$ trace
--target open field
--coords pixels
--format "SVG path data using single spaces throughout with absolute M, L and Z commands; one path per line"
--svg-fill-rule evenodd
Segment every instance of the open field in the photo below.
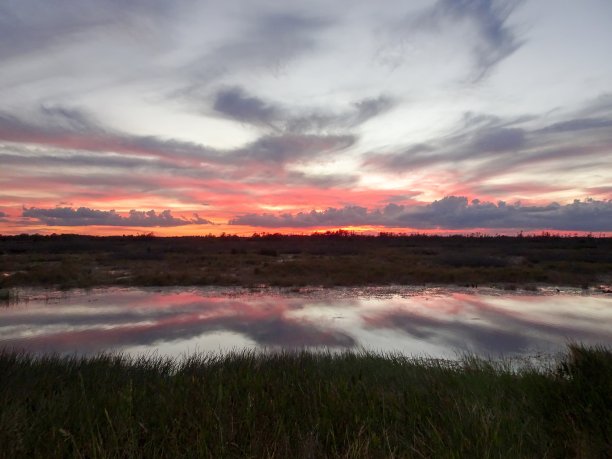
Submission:
M 8 353 L 0 353 L 0 457 L 11 457 L 442 457 L 605 457 L 612 445 L 612 350 L 572 346 L 562 361 L 542 370 L 527 366 L 512 372 L 508 363 L 497 363 L 468 357 L 459 362 L 413 359 L 397 355 L 294 353 L 269 354 L 241 353 L 224 356 L 197 355 L 179 362 L 157 358 L 135 359 L 104 355 L 87 359 L 32 356 Z
M 612 283 L 612 238 L 539 236 L 522 237 L 357 236 L 344 232 L 315 236 L 290 236 L 270 235 L 246 238 L 232 236 L 212 237 L 159 238 L 147 236 L 132 237 L 52 236 L 0 236 L 0 288 L 15 286 L 53 286 L 63 288 L 111 285 L 147 286 L 180 285 L 256 285 L 291 286 L 314 285 L 334 286 L 432 283 L 466 285 L 490 284 L 508 288 L 541 284 L 581 286 L 593 286 Z

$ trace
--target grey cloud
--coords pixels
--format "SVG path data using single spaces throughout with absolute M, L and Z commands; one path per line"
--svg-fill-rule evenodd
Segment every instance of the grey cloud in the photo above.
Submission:
M 524 129 L 486 125 L 427 143 L 413 145 L 398 153 L 384 153 L 371 155 L 365 159 L 365 165 L 395 172 L 451 162 L 460 162 L 483 158 L 488 159 L 492 158 L 496 159 L 501 155 L 520 150 L 527 146 L 528 134 Z
M 376 98 L 370 98 L 364 99 L 353 104 L 356 110 L 352 124 L 355 125 L 359 125 L 370 119 L 375 117 L 387 111 L 395 105 L 395 101 L 387 95 L 382 95 Z
M 319 188 L 348 187 L 347 186 L 353 185 L 359 181 L 359 176 L 355 174 L 307 174 L 299 172 L 292 172 L 287 174 L 286 181 L 292 185 L 297 186 L 313 186 Z
M 242 19 L 247 21 L 234 26 L 242 31 L 234 35 L 234 39 L 220 45 L 211 51 L 203 55 L 195 62 L 184 69 L 192 78 L 191 86 L 182 91 L 183 96 L 197 94 L 201 87 L 222 76 L 246 69 L 250 72 L 263 70 L 277 74 L 292 60 L 317 48 L 317 38 L 320 32 L 331 24 L 330 20 L 294 12 L 277 13 L 259 12 L 255 14 L 245 14 Z
M 241 87 L 221 88 L 213 97 L 213 111 L 234 120 L 260 127 L 268 127 L 279 132 L 303 133 L 312 132 L 323 132 L 331 130 L 353 128 L 391 109 L 397 102 L 389 96 L 383 95 L 373 98 L 367 98 L 354 102 L 349 109 L 339 112 L 334 112 L 326 109 L 314 108 L 316 109 L 288 107 L 281 104 L 265 100 L 249 93 Z
M 0 58 L 5 59 L 20 57 L 28 53 L 39 53 L 55 45 L 72 40 L 78 36 L 82 40 L 84 34 L 112 29 L 114 33 L 121 32 L 128 36 L 133 36 L 139 31 L 146 33 L 149 38 L 156 34 L 168 41 L 168 32 L 159 33 L 160 29 L 169 25 L 169 18 L 180 12 L 180 5 L 184 6 L 193 0 L 182 0 L 178 2 L 169 2 L 162 0 L 120 2 L 116 0 L 55 0 L 52 8 L 45 0 L 23 0 L 15 2 L 6 2 L 0 8 Z
M 495 65 L 515 52 L 522 44 L 514 32 L 506 23 L 509 16 L 521 1 L 513 0 L 439 0 L 430 13 L 432 21 L 438 21 L 442 19 L 461 20 L 467 20 L 474 26 L 480 38 L 479 42 L 473 45 L 473 52 L 476 62 L 475 81 L 485 77 Z
M 585 163 L 597 162 L 605 164 L 608 153 L 612 147 L 612 111 L 608 116 L 590 117 L 576 117 L 577 113 L 571 113 L 559 121 L 542 128 L 530 128 L 530 124 L 541 125 L 546 117 L 532 115 L 506 119 L 484 114 L 467 112 L 459 122 L 457 128 L 446 135 L 431 139 L 426 142 L 406 147 L 402 150 L 365 155 L 363 165 L 388 172 L 401 173 L 419 168 L 432 167 L 461 167 L 461 178 L 470 186 L 479 181 L 523 168 L 531 168 L 544 164 L 552 168 L 561 161 L 571 160 L 578 167 Z
M 163 139 L 153 136 L 136 136 L 106 129 L 97 124 L 84 114 L 74 109 L 57 108 L 51 109 L 42 109 L 32 115 L 33 122 L 27 122 L 12 115 L 0 112 L 0 140 L 17 143 L 37 144 L 64 149 L 115 153 L 156 158 L 177 167 L 193 167 L 202 168 L 208 166 L 237 168 L 248 172 L 244 166 L 248 164 L 255 170 L 262 163 L 273 164 L 281 170 L 286 164 L 297 161 L 303 161 L 349 147 L 355 143 L 356 139 L 353 135 L 322 135 L 290 133 L 263 136 L 249 144 L 232 150 L 218 150 L 194 143 L 171 139 Z
M 298 228 L 305 227 L 330 226 L 346 226 L 365 223 L 369 220 L 373 220 L 377 218 L 365 208 L 358 206 L 351 206 L 340 209 L 330 208 L 323 211 L 300 212 L 294 215 L 287 213 L 278 215 L 270 214 L 248 214 L 240 216 L 230 220 L 229 223 L 233 225 L 246 225 L 262 227 L 294 227 Z
M 385 95 L 381 95 L 375 98 L 367 98 L 353 103 L 350 109 L 338 112 L 332 112 L 327 110 L 317 109 L 311 111 L 303 110 L 303 113 L 289 117 L 286 125 L 286 129 L 299 132 L 308 131 L 323 131 L 333 129 L 339 129 L 354 128 L 391 109 L 397 102 L 390 97 Z
M 25 167 L 31 168 L 34 167 L 58 167 L 65 168 L 57 170 L 65 170 L 66 167 L 85 168 L 91 170 L 91 168 L 120 170 L 129 171 L 131 175 L 135 170 L 146 169 L 158 169 L 171 172 L 177 169 L 177 166 L 170 162 L 157 159 L 139 158 L 125 156 L 113 155 L 91 152 L 87 154 L 71 153 L 52 151 L 38 152 L 34 155 L 29 152 L 16 150 L 18 151 L 0 152 L 0 163 L 6 166 Z M 186 167 L 184 172 L 190 171 Z
M 247 95 L 243 89 L 238 87 L 224 88 L 216 94 L 213 109 L 217 112 L 239 121 L 257 125 L 261 124 L 270 126 L 282 116 L 282 110 L 277 107 L 251 95 Z
M 390 204 L 381 209 L 370 210 L 357 206 L 350 206 L 338 209 L 332 208 L 322 211 L 301 212 L 296 214 L 246 214 L 230 220 L 230 224 L 266 227 L 293 227 L 300 228 L 323 226 L 332 227 L 343 226 L 368 225 L 425 229 L 463 229 L 480 228 L 503 229 L 543 229 L 577 231 L 612 231 L 612 201 L 599 201 L 590 199 L 583 201 L 577 200 L 570 204 L 562 205 L 555 203 L 542 206 L 524 206 L 520 204 L 493 203 L 476 200 L 469 203 L 467 198 L 458 196 L 450 196 L 425 205 L 409 206 Z
M 22 216 L 36 219 L 49 226 L 125 226 L 148 227 L 173 227 L 194 224 L 208 224 L 212 222 L 200 218 L 197 214 L 190 220 L 172 216 L 171 211 L 167 209 L 157 214 L 154 210 L 146 211 L 131 210 L 127 216 L 122 216 L 113 210 L 105 211 L 82 207 L 75 209 L 68 207 L 62 207 L 47 209 L 32 207 L 23 209 Z
M 260 163 L 285 164 L 289 162 L 312 159 L 326 153 L 344 149 L 354 144 L 356 140 L 354 136 L 348 135 L 340 135 L 336 136 L 332 135 L 325 136 L 305 135 L 297 135 L 287 134 L 279 136 L 266 136 L 259 139 L 246 147 L 233 152 L 230 158 L 234 159 L 238 158 L 255 163 Z
M 468 148 L 475 154 L 494 152 L 514 151 L 524 147 L 526 142 L 524 130 L 517 128 L 492 128 L 479 131 L 472 140 Z
M 507 23 L 509 16 L 522 1 L 518 0 L 439 0 L 433 5 L 425 9 L 416 15 L 410 15 L 402 21 L 399 27 L 399 32 L 403 39 L 407 37 L 412 38 L 415 32 L 422 31 L 433 33 L 437 33 L 446 27 L 467 23 L 476 34 L 476 41 L 471 44 L 471 52 L 474 62 L 474 68 L 472 78 L 474 82 L 481 80 L 500 62 L 515 52 L 523 44 L 515 32 Z
M 30 121 L 25 121 L 21 118 L 11 114 L 0 112 L 0 140 L 11 142 L 40 144 L 68 149 L 79 149 L 99 152 L 106 151 L 139 155 L 145 154 L 174 159 L 203 159 L 208 156 L 213 156 L 214 150 L 189 142 L 184 142 L 171 139 L 166 140 L 151 136 L 134 136 L 109 130 L 103 127 L 85 113 L 77 109 L 58 107 L 49 108 L 42 106 L 38 110 L 27 114 Z
M 612 128 L 612 119 L 606 118 L 578 118 L 552 124 L 540 130 L 543 133 L 557 133 L 570 132 L 594 129 L 608 128 Z
M 604 93 L 593 99 L 588 101 L 581 109 L 577 111 L 576 115 L 581 118 L 585 117 L 604 116 L 609 118 L 612 113 L 612 93 Z

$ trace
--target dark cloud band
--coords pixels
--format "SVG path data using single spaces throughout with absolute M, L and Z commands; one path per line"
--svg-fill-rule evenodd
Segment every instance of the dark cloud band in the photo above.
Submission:
M 147 211 L 131 210 L 127 216 L 123 216 L 114 210 L 106 211 L 82 207 L 75 209 L 68 207 L 61 207 L 49 209 L 32 207 L 23 209 L 22 216 L 35 219 L 49 226 L 124 226 L 147 227 L 172 227 L 196 224 L 212 224 L 209 220 L 202 219 L 195 213 L 192 219 L 179 218 L 172 216 L 170 209 L 157 213 L 153 210 Z
M 369 210 L 363 207 L 353 206 L 292 214 L 249 214 L 240 216 L 231 220 L 229 224 L 265 227 L 281 227 L 304 228 L 373 225 L 396 228 L 435 229 L 446 229 L 450 230 L 482 228 L 503 229 L 547 229 L 565 231 L 612 231 L 612 200 L 606 201 L 589 200 L 583 201 L 577 200 L 570 204 L 564 205 L 553 203 L 542 206 L 524 206 L 520 204 L 493 203 L 474 200 L 470 203 L 466 197 L 451 196 L 420 206 L 407 206 L 390 204 L 381 209 Z

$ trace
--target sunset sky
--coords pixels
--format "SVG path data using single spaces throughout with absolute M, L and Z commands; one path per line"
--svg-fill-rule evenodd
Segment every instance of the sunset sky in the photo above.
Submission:
M 367 231 L 515 234 L 521 231 L 587 232 L 612 234 L 612 2 L 608 0 L 499 0 L 331 1 L 57 0 L 8 0 L 0 3 L 0 234 L 41 233 L 194 235 L 227 233 L 249 235 L 255 232 L 305 233 L 338 228 Z

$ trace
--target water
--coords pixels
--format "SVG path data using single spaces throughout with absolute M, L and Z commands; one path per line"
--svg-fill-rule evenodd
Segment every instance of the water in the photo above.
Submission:
M 538 292 L 507 292 L 491 289 L 466 289 L 399 287 L 369 288 L 280 290 L 269 289 L 253 290 L 229 288 L 100 289 L 65 292 L 37 290 L 19 291 L 19 301 L 0 308 L 0 348 L 23 349 L 38 353 L 76 353 L 121 352 L 134 355 L 151 354 L 178 356 L 194 352 L 225 352 L 230 350 L 300 348 L 341 350 L 363 348 L 372 350 L 450 358 L 469 352 L 485 356 L 520 356 L 541 353 L 552 354 L 563 350 L 568 342 L 612 345 L 612 295 L 585 293 L 570 289 L 551 289 Z

